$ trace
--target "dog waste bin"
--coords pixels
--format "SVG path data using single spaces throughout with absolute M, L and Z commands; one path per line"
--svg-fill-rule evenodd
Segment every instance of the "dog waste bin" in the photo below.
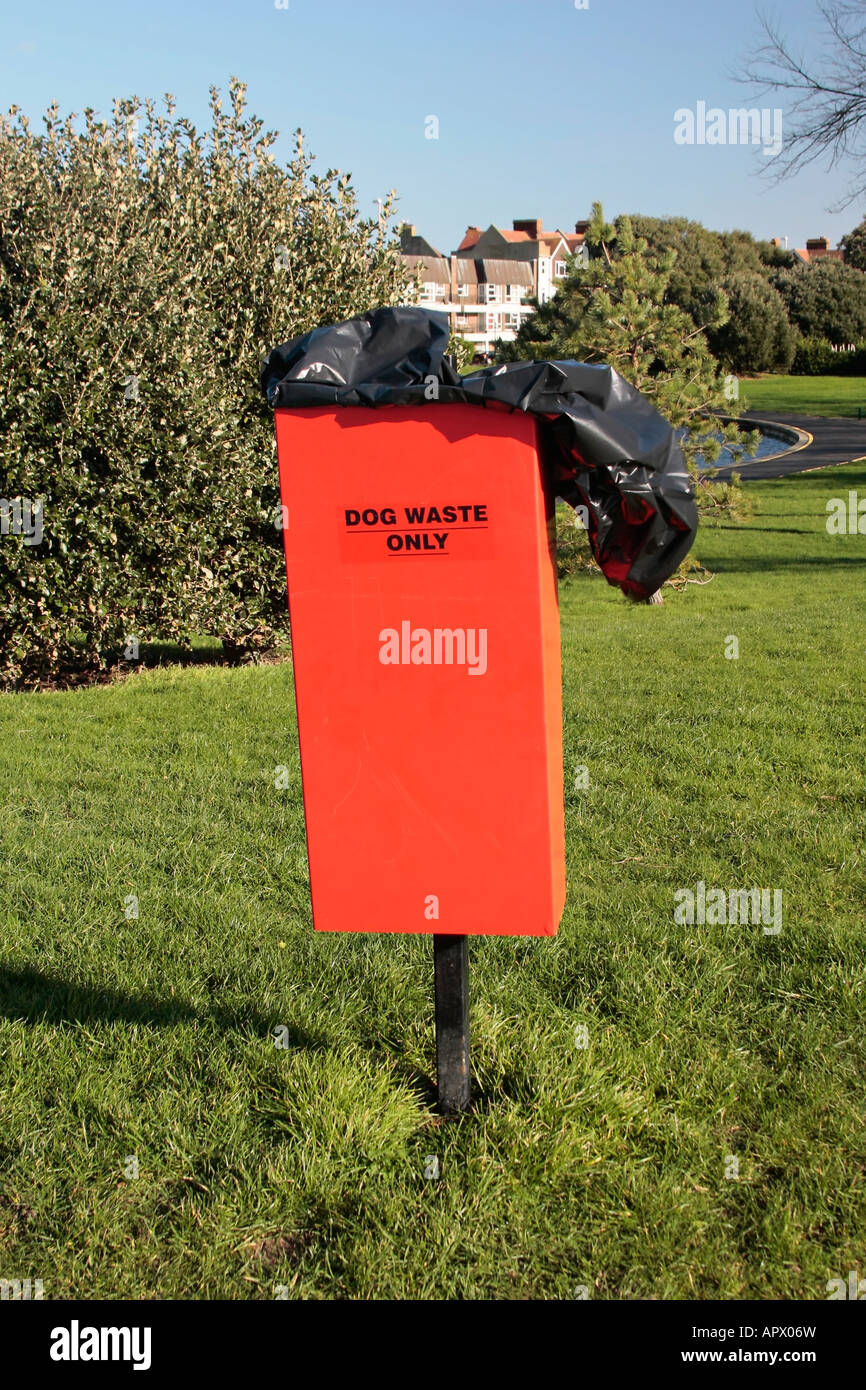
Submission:
M 554 538 L 555 495 L 584 507 L 591 545 L 607 577 L 635 596 L 652 592 L 677 565 L 694 535 L 694 506 L 684 464 L 671 430 L 648 402 L 609 369 L 576 364 L 522 363 L 460 379 L 446 361 L 447 316 L 413 308 L 375 310 L 342 324 L 317 329 L 274 350 L 262 367 L 262 383 L 275 415 L 313 921 L 317 930 L 433 933 L 439 942 L 471 935 L 553 935 L 565 901 L 560 648 Z M 454 970 L 454 951 L 441 968 Z
M 557 930 L 565 893 L 559 625 L 552 533 L 553 498 L 540 466 L 534 418 L 448 405 L 433 411 L 422 407 L 277 409 L 276 424 L 285 530 L 291 632 L 314 925 L 320 930 L 550 935 Z

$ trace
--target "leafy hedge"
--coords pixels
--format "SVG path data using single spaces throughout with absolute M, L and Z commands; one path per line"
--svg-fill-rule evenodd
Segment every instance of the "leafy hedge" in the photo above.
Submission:
M 839 261 L 821 258 L 813 263 L 775 271 L 770 276 L 771 282 L 784 299 L 791 324 L 804 339 L 822 338 L 835 343 L 862 342 L 866 337 L 866 275 L 852 266 Z
M 807 338 L 800 341 L 796 351 L 791 369 L 793 375 L 866 375 L 866 344 L 859 344 L 851 351 L 836 351 L 828 340 L 819 338 Z
M 314 326 L 405 298 L 405 277 L 396 240 L 387 234 L 391 197 L 378 220 L 361 220 L 348 174 L 314 175 L 299 130 L 289 165 L 278 165 L 271 151 L 276 135 L 245 114 L 244 85 L 233 78 L 229 114 L 211 90 L 212 127 L 204 135 L 176 114 L 169 98 L 163 115 L 135 99 L 117 102 L 110 122 L 86 110 L 81 124 L 50 109 L 38 136 L 14 107 L 0 122 L 0 590 L 0 686 L 24 686 L 110 666 L 122 655 L 128 638 L 187 640 L 190 633 L 207 633 L 246 653 L 270 648 L 286 634 L 287 620 L 273 424 L 258 384 L 259 359 L 276 343 Z M 44 537 L 16 535 L 15 499 L 42 500 Z

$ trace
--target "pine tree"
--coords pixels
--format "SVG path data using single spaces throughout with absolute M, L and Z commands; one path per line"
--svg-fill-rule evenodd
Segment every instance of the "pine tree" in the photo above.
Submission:
M 728 300 L 721 290 L 713 296 L 699 325 L 667 295 L 677 250 L 651 253 L 646 239 L 635 236 L 629 218 L 621 218 L 615 228 L 604 221 L 602 205 L 595 202 L 586 238 L 590 258 L 588 266 L 573 262 L 554 298 L 541 305 L 535 303 L 536 312 L 523 323 L 513 344 L 499 344 L 499 356 L 507 360 L 573 360 L 608 364 L 647 396 L 681 436 L 681 444 L 696 487 L 697 503 L 703 514 L 745 516 L 745 501 L 737 483 L 713 483 L 705 468 L 718 458 L 723 442 L 737 455 L 754 451 L 758 435 L 743 432 L 729 420 L 737 393 L 736 379 L 723 374 L 708 345 L 705 331 L 720 329 L 728 319 Z M 572 535 L 560 548 L 562 561 L 572 568 L 581 567 Z M 680 568 L 679 579 L 700 566 L 691 554 Z M 583 543 L 584 563 L 591 567 L 588 550 Z M 661 602 L 660 592 L 647 601 Z
M 718 290 L 699 325 L 680 307 L 666 299 L 677 252 L 672 249 L 653 255 L 645 239 L 635 236 L 629 218 L 621 218 L 616 228 L 605 222 L 601 203 L 595 203 L 586 239 L 590 257 L 588 265 L 573 264 L 554 296 L 524 322 L 514 343 L 503 344 L 499 355 L 507 360 L 570 359 L 608 364 L 650 398 L 673 427 L 685 431 L 681 444 L 695 478 L 699 459 L 710 465 L 721 451 L 720 435 L 738 453 L 752 448 L 755 440 L 725 421 L 735 408 L 736 381 L 724 374 L 710 351 L 705 333 L 722 327 L 728 319 L 728 296 Z M 716 507 L 713 490 L 702 477 L 698 493 L 699 505 Z

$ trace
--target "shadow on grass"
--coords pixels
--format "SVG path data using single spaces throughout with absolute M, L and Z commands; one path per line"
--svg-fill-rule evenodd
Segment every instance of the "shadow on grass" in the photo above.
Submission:
M 290 652 L 288 645 L 263 652 L 253 653 L 217 639 L 207 638 L 193 638 L 190 647 L 169 641 L 154 641 L 141 645 L 138 665 L 147 668 L 174 666 L 228 666 L 273 664 L 289 660 Z
M 841 567 L 866 565 L 866 556 L 839 556 L 830 560 L 825 556 L 802 556 L 782 557 L 774 555 L 765 557 L 756 556 L 752 557 L 745 556 L 735 560 L 725 556 L 716 557 L 711 561 L 713 571 L 728 573 L 749 572 L 770 572 L 782 568 L 819 567 L 827 569 Z
M 32 968 L 15 969 L 0 967 L 0 1018 L 31 1023 L 125 1023 L 166 1029 L 187 1022 L 200 1021 L 221 1032 L 244 1032 L 263 1037 L 270 1034 L 279 1023 L 287 1027 L 289 1045 L 293 1048 L 315 1050 L 328 1046 L 325 1040 L 281 1019 L 267 1018 L 254 1009 L 242 1004 L 235 1007 L 218 1005 L 202 1010 L 182 1001 L 144 994 L 129 994 L 95 984 L 77 984 Z
M 427 1109 L 435 1110 L 438 1102 L 438 1090 L 435 1078 L 430 1072 L 420 1070 L 393 1049 L 373 1049 L 382 1061 L 389 1061 L 394 1064 L 396 1073 L 415 1095 L 420 1105 Z
M 748 525 L 740 529 L 746 532 L 773 534 L 784 534 L 805 535 L 819 537 L 823 535 L 823 529 L 817 526 L 810 528 L 802 528 L 775 526 L 762 526 Z
M 198 642 L 189 648 L 167 641 L 157 641 L 141 645 L 139 665 L 149 668 L 176 665 L 187 667 L 195 665 L 225 665 L 236 664 L 219 640 Z
M 435 1046 L 431 1037 L 432 1071 L 421 1070 L 406 1059 L 397 1048 L 379 1045 L 370 1048 L 374 1055 L 384 1063 L 389 1062 L 394 1066 L 396 1074 L 413 1092 L 420 1106 L 429 1111 L 436 1124 L 453 1123 L 472 1115 L 489 1111 L 504 1099 L 517 1104 L 533 1104 L 537 1094 L 537 1084 L 531 1072 L 522 1072 L 506 1069 L 491 1071 L 483 1066 L 480 1076 L 476 1069 L 471 1068 L 471 1103 L 469 1111 L 458 1113 L 441 1113 L 438 1107 L 438 1078 L 436 1072 Z

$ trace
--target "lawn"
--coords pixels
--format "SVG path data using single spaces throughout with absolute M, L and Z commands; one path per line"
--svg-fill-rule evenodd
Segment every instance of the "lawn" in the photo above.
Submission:
M 702 531 L 696 551 L 717 577 L 655 607 L 629 605 L 601 579 L 580 576 L 561 587 L 569 902 L 556 939 L 477 939 L 471 946 L 476 1112 L 447 1122 L 432 1111 L 432 949 L 428 937 L 317 936 L 311 928 L 290 665 L 235 669 L 201 664 L 142 671 L 116 686 L 0 699 L 3 960 L 0 981 L 4 1124 L 0 1136 L 0 1278 L 42 1278 L 46 1298 L 573 1298 L 580 1285 L 596 1298 L 826 1298 L 826 1281 L 866 1267 L 866 1070 L 864 1066 L 864 575 L 866 536 L 828 536 L 825 501 L 866 486 L 865 465 L 746 485 L 756 507 L 751 522 Z M 673 894 L 696 883 L 783 891 L 783 930 L 770 936 L 758 925 L 677 925 Z M 587 766 L 589 786 L 574 790 L 576 766 Z M 288 788 L 274 786 L 279 765 L 288 768 Z
M 858 407 L 862 407 L 866 415 L 866 378 L 846 376 L 788 376 L 768 374 L 757 378 L 740 378 L 740 408 L 801 413 L 816 416 L 857 416 Z

